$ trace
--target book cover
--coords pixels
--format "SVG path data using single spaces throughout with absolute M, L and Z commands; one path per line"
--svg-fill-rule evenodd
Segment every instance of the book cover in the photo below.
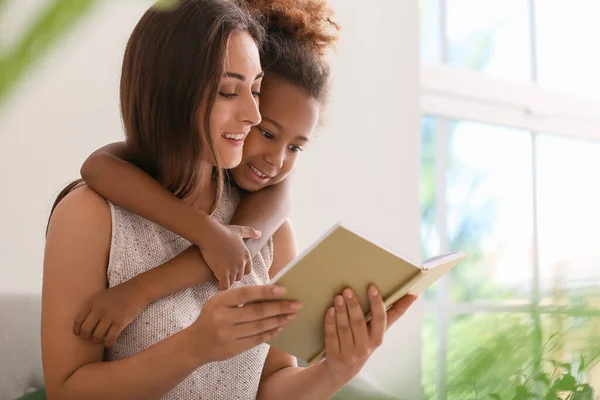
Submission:
M 433 258 L 420 265 L 371 241 L 340 224 L 336 224 L 317 241 L 278 273 L 271 281 L 287 289 L 285 298 L 300 301 L 304 303 L 295 320 L 288 324 L 279 335 L 267 343 L 312 364 L 324 356 L 324 320 L 327 309 L 333 305 L 333 298 L 347 287 L 353 288 L 363 311 L 368 317 L 370 309 L 367 293 L 368 288 L 372 283 L 380 290 L 387 308 L 408 293 L 418 294 L 429 286 L 466 256 L 463 252 L 450 253 Z

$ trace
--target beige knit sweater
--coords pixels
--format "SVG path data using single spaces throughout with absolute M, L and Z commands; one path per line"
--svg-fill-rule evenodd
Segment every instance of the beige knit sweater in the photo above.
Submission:
M 107 273 L 109 286 L 113 287 L 168 261 L 189 247 L 191 243 L 160 226 L 126 210 L 109 203 L 112 216 L 112 233 L 110 257 Z M 152 303 L 124 330 L 112 348 L 106 350 L 105 359 L 116 360 L 129 357 L 145 349 L 192 324 L 200 314 L 203 304 L 212 296 L 218 293 L 216 284 L 212 282 L 187 289 Z M 189 399 L 255 399 L 262 370 L 268 350 L 268 345 L 262 344 L 223 362 L 214 362 L 200 367 L 162 398 L 182 400 Z M 269 281 L 268 271 L 272 262 L 273 246 L 271 241 L 253 259 L 252 272 L 232 286 L 264 284 Z M 239 196 L 234 188 L 226 191 L 223 199 L 213 214 L 218 221 L 225 224 L 229 222 L 239 202 Z

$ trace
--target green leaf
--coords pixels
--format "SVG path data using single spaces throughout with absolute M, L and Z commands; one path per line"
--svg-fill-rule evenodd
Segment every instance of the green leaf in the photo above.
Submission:
M 531 396 L 526 387 L 522 385 L 518 385 L 516 388 L 515 393 L 515 397 L 514 395 L 513 400 L 529 400 Z
M 576 392 L 572 395 L 573 400 L 593 400 L 594 392 L 592 387 L 587 384 L 583 384 L 579 386 L 578 385 Z
M 499 394 L 495 393 L 493 393 L 489 395 L 489 397 L 495 400 L 502 400 Z
M 544 400 L 563 400 L 554 393 L 552 391 L 551 393 L 547 393 L 545 397 L 544 396 Z
M 577 389 L 578 392 L 593 392 L 593 388 L 588 384 L 582 384 L 578 386 Z
M 98 0 L 53 0 L 38 14 L 37 18 L 14 46 L 0 56 L 0 106 L 19 79 L 23 77 L 26 71 L 33 65 L 53 46 L 79 21 L 90 11 Z
M 577 386 L 576 379 L 572 376 L 570 374 L 566 374 L 560 378 L 552 387 L 558 391 L 575 391 Z

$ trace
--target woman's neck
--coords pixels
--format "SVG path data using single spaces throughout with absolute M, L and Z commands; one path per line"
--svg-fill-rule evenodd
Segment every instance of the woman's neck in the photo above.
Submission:
M 213 166 L 207 163 L 202 163 L 201 169 L 199 172 L 199 179 L 196 187 L 193 193 L 184 200 L 187 203 L 196 209 L 207 214 L 212 210 L 216 197 L 216 186 L 214 180 L 212 177 Z

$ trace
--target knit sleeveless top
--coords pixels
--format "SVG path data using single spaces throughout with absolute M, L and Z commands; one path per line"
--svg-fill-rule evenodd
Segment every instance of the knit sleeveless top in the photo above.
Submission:
M 168 261 L 189 247 L 192 243 L 156 224 L 109 202 L 112 218 L 112 237 L 107 275 L 109 287 L 115 286 Z M 147 348 L 189 326 L 197 319 L 205 302 L 219 292 L 216 283 L 211 282 L 193 287 L 153 302 L 123 331 L 112 348 L 105 350 L 105 360 L 117 360 L 127 358 Z M 261 374 L 268 350 L 268 345 L 262 344 L 225 361 L 206 364 L 196 370 L 164 396 L 163 399 L 181 400 L 192 399 L 255 399 Z M 265 284 L 270 280 L 268 272 L 272 262 L 273 247 L 271 238 L 267 245 L 253 259 L 252 271 L 231 287 Z M 226 225 L 230 220 L 239 202 L 239 195 L 236 189 L 228 188 L 212 217 Z

